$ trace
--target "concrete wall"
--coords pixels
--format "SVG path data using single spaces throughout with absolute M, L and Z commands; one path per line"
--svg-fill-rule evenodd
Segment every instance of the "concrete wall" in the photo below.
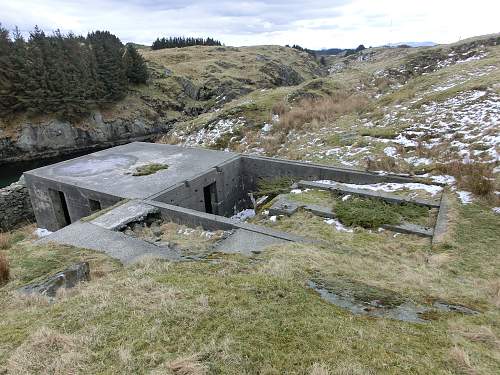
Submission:
M 0 189 L 0 230 L 8 230 L 12 228 L 17 224 L 24 222 L 33 222 L 35 218 L 34 215 L 30 199 L 28 189 L 23 178 L 18 181 L 4 188 Z
M 231 216 L 236 212 L 247 206 L 250 202 L 243 185 L 242 165 L 242 161 L 240 157 L 230 160 L 214 168 L 172 188 L 150 197 L 152 200 L 205 212 L 204 188 L 212 183 L 216 182 L 217 196 L 217 201 L 214 207 L 213 213 L 223 216 Z
M 61 217 L 61 213 L 54 201 L 55 196 L 54 192 L 63 192 L 66 201 L 70 222 L 74 222 L 92 213 L 90 205 L 89 199 L 100 202 L 101 208 L 109 207 L 122 199 L 122 198 L 109 195 L 52 181 L 46 179 L 25 174 L 25 178 L 35 217 L 39 227 L 54 231 L 59 229 L 65 226 Z
M 339 182 L 361 184 L 367 184 L 385 182 L 414 182 L 414 180 L 408 177 L 393 175 L 382 175 L 374 173 L 341 168 L 317 165 L 301 162 L 284 160 L 255 156 L 249 156 L 243 155 L 242 162 L 245 188 L 250 191 L 255 190 L 258 179 L 263 178 L 270 178 L 289 177 L 298 180 L 302 179 L 311 181 L 316 180 L 334 180 Z

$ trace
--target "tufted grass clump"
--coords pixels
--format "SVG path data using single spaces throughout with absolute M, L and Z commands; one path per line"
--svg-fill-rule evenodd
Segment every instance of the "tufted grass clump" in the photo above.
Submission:
M 134 173 L 133 172 L 133 176 L 144 176 L 153 174 L 161 170 L 168 169 L 169 166 L 167 164 L 157 163 L 151 163 L 149 164 L 137 167 Z

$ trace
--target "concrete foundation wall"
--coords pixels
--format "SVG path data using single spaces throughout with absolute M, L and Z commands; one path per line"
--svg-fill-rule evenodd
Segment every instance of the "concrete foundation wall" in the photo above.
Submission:
M 66 202 L 69 217 L 71 223 L 91 214 L 92 213 L 89 200 L 93 200 L 100 203 L 101 208 L 106 208 L 120 201 L 122 198 L 109 195 L 45 179 L 38 177 L 34 177 L 26 174 L 25 178 L 35 217 L 39 227 L 54 231 L 59 229 L 65 226 L 63 213 L 55 201 L 58 192 L 62 192 Z
M 212 183 L 216 183 L 216 199 L 213 203 L 213 213 L 223 216 L 232 216 L 236 212 L 247 206 L 250 202 L 243 185 L 242 164 L 242 159 L 239 157 L 221 164 L 217 167 L 210 170 L 172 188 L 158 194 L 150 198 L 150 199 L 172 205 L 179 206 L 195 210 L 205 212 L 204 188 Z
M 270 178 L 289 177 L 298 180 L 306 180 L 310 181 L 317 180 L 334 180 L 339 182 L 361 184 L 368 184 L 384 182 L 416 182 L 408 177 L 392 175 L 382 175 L 374 173 L 341 168 L 324 166 L 295 161 L 282 160 L 278 159 L 255 156 L 250 156 L 242 155 L 243 170 L 245 177 L 244 181 L 246 189 L 250 191 L 255 190 L 258 179 L 263 178 Z

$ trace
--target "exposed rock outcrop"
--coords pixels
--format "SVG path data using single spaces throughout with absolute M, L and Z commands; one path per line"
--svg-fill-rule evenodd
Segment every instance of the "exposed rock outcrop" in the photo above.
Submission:
M 35 294 L 33 293 L 44 295 L 50 297 L 55 297 L 58 290 L 62 288 L 70 289 L 74 287 L 79 283 L 83 281 L 90 281 L 90 268 L 88 262 L 80 262 L 40 282 L 27 285 L 19 289 L 19 292 L 26 294 Z
M 166 132 L 170 129 L 171 125 L 167 122 L 160 120 L 152 120 L 142 117 L 128 119 L 118 118 L 108 121 L 104 120 L 100 112 L 95 112 L 78 126 L 68 121 L 53 119 L 38 123 L 24 122 L 13 135 L 0 134 L 0 163 L 11 162 L 57 156 L 63 154 L 112 146 L 127 142 L 152 139 L 155 135 Z

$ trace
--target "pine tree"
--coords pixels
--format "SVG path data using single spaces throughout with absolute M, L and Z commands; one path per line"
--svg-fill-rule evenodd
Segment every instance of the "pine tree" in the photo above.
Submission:
M 126 48 L 124 56 L 124 62 L 126 70 L 126 74 L 129 82 L 135 84 L 146 83 L 148 78 L 148 74 L 147 67 L 145 61 L 133 45 L 129 44 Z

